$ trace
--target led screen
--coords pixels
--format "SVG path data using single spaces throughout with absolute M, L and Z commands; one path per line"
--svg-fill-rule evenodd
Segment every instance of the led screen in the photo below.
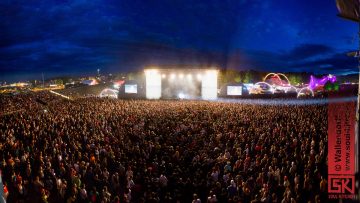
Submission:
M 138 93 L 137 92 L 137 84 L 125 84 L 125 93 L 134 94 Z
M 238 96 L 238 95 L 242 95 L 242 86 L 227 86 L 227 95 Z

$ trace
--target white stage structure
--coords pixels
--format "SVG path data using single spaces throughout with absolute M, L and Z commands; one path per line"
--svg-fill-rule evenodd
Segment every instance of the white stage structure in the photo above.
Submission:
M 146 82 L 146 98 L 149 99 L 159 99 L 161 96 L 161 75 L 158 70 L 145 70 Z
M 201 91 L 201 98 L 205 100 L 210 100 L 217 99 L 218 87 L 218 70 L 214 69 L 158 69 L 153 68 L 144 70 L 146 79 L 146 99 L 161 99 L 162 95 L 163 86 L 162 81 L 167 80 L 167 84 L 181 83 L 185 86 L 190 85 L 195 83 L 194 81 L 201 83 L 201 87 L 199 91 Z M 186 93 L 180 92 L 178 98 L 180 99 L 187 98 Z

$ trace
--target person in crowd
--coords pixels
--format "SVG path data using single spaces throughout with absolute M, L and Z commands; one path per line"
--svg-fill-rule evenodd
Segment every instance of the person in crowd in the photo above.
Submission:
M 328 110 L 325 104 L 301 105 L 261 105 L 199 101 L 173 101 L 117 100 L 102 98 L 82 98 L 70 101 L 47 92 L 38 92 L 4 97 L 0 97 L 0 168 L 3 182 L 6 186 L 7 202 L 177 202 L 320 202 L 326 189 L 327 169 L 327 120 L 323 117 Z

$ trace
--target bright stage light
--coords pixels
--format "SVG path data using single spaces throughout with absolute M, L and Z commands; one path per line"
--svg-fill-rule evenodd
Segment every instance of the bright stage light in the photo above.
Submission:
M 173 72 L 170 76 L 170 79 L 175 79 L 176 76 Z
M 158 70 L 150 69 L 152 70 L 145 70 L 146 80 L 146 98 L 149 99 L 159 99 L 161 96 L 161 76 L 158 72 Z
M 179 78 L 182 79 L 184 78 L 184 74 L 179 74 Z
M 163 79 L 167 77 L 166 76 L 165 74 L 161 74 L 163 75 L 161 76 Z
M 188 74 L 187 77 L 188 80 L 192 80 L 192 75 L 190 74 Z
M 197 74 L 197 78 L 200 82 L 202 79 L 202 75 L 201 74 Z
M 178 95 L 179 99 L 184 99 L 185 97 L 186 96 L 182 93 L 179 93 Z
M 158 70 L 154 69 L 149 69 L 145 70 L 145 72 L 146 75 L 151 75 L 158 74 Z
M 115 84 L 112 86 L 116 89 L 119 89 L 120 85 L 119 84 Z

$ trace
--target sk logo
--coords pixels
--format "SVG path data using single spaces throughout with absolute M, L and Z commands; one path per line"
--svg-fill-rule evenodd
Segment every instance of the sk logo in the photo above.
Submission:
M 329 175 L 329 179 L 328 192 L 331 193 L 351 194 L 353 194 L 355 193 L 355 180 L 354 176 L 347 175 L 341 176 L 343 175 Z

